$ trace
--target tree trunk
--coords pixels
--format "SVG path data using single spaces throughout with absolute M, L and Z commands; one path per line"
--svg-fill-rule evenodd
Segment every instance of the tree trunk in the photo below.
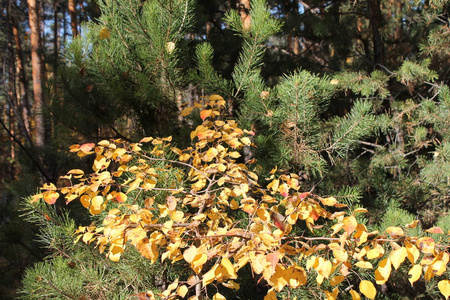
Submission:
M 372 29 L 373 45 L 373 62 L 374 68 L 378 68 L 385 65 L 384 49 L 380 32 L 382 25 L 382 16 L 380 6 L 380 0 L 367 0 L 368 11 L 369 15 L 370 23 Z
M 78 24 L 76 10 L 76 0 L 69 0 L 68 3 L 68 8 L 70 16 L 71 21 L 71 25 L 73 37 L 79 36 L 78 35 Z
M 40 27 L 39 6 L 39 0 L 27 0 L 29 8 L 29 19 L 31 34 L 31 60 L 32 66 L 33 88 L 34 99 L 33 106 L 35 125 L 34 139 L 36 147 L 42 147 L 44 144 L 45 133 L 44 126 L 44 120 L 42 107 L 43 101 L 43 97 L 42 80 L 43 76 L 42 71 L 41 49 L 40 36 Z
M 16 51 L 16 66 L 19 79 L 18 92 L 18 105 L 19 111 L 21 115 L 22 120 L 27 132 L 30 133 L 29 115 L 30 107 L 30 103 L 28 91 L 28 80 L 26 76 L 24 58 L 22 48 L 17 21 L 15 17 L 11 16 L 11 27 L 15 45 Z

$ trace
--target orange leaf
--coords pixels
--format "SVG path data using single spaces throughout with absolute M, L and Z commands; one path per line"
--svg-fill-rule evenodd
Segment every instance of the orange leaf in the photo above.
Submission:
M 118 203 L 122 203 L 126 201 L 127 199 L 127 195 L 121 192 L 120 192 L 116 194 L 114 198 Z
M 431 228 L 430 228 L 426 230 L 425 231 L 429 233 L 440 234 L 444 234 L 444 231 L 439 227 L 433 227 Z
M 48 191 L 50 192 L 45 192 L 43 195 L 44 201 L 49 204 L 54 204 L 59 197 L 59 193 L 52 191 Z
M 348 234 L 349 235 L 354 231 L 357 226 L 357 222 L 355 217 L 353 216 L 349 216 L 345 218 L 344 218 L 343 222 L 344 226 L 343 227 L 344 229 Z
M 87 143 L 82 145 L 81 144 L 80 149 L 81 151 L 86 153 L 92 150 L 93 147 L 94 149 L 95 145 L 94 143 Z
M 203 121 L 208 117 L 211 116 L 212 112 L 212 110 L 203 110 L 200 112 L 200 116 Z

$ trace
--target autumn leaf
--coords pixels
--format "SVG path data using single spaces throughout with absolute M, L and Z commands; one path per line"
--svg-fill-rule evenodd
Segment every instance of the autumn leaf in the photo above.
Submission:
M 353 216 L 349 216 L 345 218 L 344 217 L 343 222 L 344 226 L 343 227 L 344 229 L 347 233 L 349 236 L 354 231 L 357 226 L 357 222 L 355 217 Z
M 421 237 L 423 238 L 419 238 L 416 243 L 419 249 L 424 253 L 429 254 L 433 254 L 434 252 L 435 244 L 434 240 L 430 237 Z
M 388 227 L 386 230 L 387 233 L 393 238 L 395 238 L 400 237 L 405 235 L 403 229 L 399 227 Z
M 439 227 L 433 227 L 431 228 L 430 228 L 426 230 L 425 231 L 429 233 L 436 234 L 444 234 L 444 231 Z
M 82 144 L 79 149 L 79 150 L 83 152 L 88 153 L 95 147 L 95 144 L 93 143 L 85 143 L 87 144 Z
M 353 289 L 349 291 L 352 297 L 352 300 L 359 300 L 361 299 L 359 294 L 354 290 Z
M 412 286 L 420 277 L 422 273 L 422 266 L 420 265 L 415 265 L 409 270 L 408 275 L 412 276 L 408 279 L 410 282 Z
M 410 229 L 416 228 L 416 227 L 420 221 L 419 220 L 415 220 L 410 223 L 405 225 L 406 228 L 412 228 Z
M 448 299 L 450 295 L 450 280 L 442 280 L 438 283 L 438 287 L 440 291 L 445 298 L 446 299 Z
M 407 252 L 406 248 L 402 247 L 398 249 L 391 252 L 391 253 L 389 256 L 391 262 L 395 269 L 397 270 L 402 262 L 404 261 L 407 256 Z
M 203 121 L 208 117 L 211 116 L 212 112 L 212 110 L 203 110 L 200 112 L 200 116 Z
M 222 294 L 218 293 L 214 294 L 212 299 L 215 300 L 226 300 L 226 299 Z
M 376 283 L 380 285 L 386 283 L 390 276 L 392 268 L 391 267 L 391 263 L 389 258 L 385 259 L 384 259 L 378 264 L 378 268 L 375 271 L 375 275 Z
M 195 107 L 186 107 L 181 111 L 180 115 L 184 117 L 185 116 L 187 116 L 191 114 L 194 108 Z
M 183 254 L 183 256 L 186 261 L 186 262 L 191 263 L 197 255 L 198 251 L 196 247 L 192 245 L 192 246 L 185 250 Z
M 122 203 L 126 201 L 127 199 L 127 195 L 121 192 L 118 193 L 117 192 L 114 198 L 115 201 L 119 203 Z
M 321 198 L 320 201 L 321 201 L 323 205 L 332 206 L 334 206 L 337 202 L 337 200 L 333 197 L 330 197 L 326 198 Z
M 372 282 L 366 280 L 362 280 L 359 285 L 359 289 L 361 293 L 365 295 L 366 297 L 370 299 L 374 299 L 376 295 L 376 290 Z
M 43 197 L 44 201 L 48 204 L 54 204 L 57 200 L 59 197 L 59 193 L 54 191 L 51 191 L 43 193 Z
M 108 29 L 109 28 L 104 27 L 100 30 L 99 34 L 99 38 L 102 40 L 106 39 L 110 37 L 110 33 Z
M 326 296 L 327 296 L 327 300 L 336 300 L 339 292 L 339 290 L 337 286 L 336 288 L 334 288 L 332 292 L 326 291 L 324 291 Z

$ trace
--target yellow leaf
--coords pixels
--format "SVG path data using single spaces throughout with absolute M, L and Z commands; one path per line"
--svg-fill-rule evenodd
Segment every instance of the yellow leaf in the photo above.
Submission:
M 405 242 L 405 246 L 407 251 L 407 256 L 412 265 L 413 264 L 414 264 L 420 256 L 420 252 L 415 245 L 412 244 L 408 242 Z
M 326 291 L 324 291 L 327 297 L 327 300 L 336 300 L 337 298 L 337 294 L 338 296 L 339 290 L 337 286 L 332 292 Z
M 337 200 L 333 197 L 327 197 L 329 198 L 324 198 L 319 200 L 321 201 L 323 205 L 332 206 L 336 204 L 337 202 Z
M 407 252 L 406 248 L 402 247 L 398 249 L 391 252 L 390 256 L 389 254 L 390 260 L 395 269 L 397 270 L 398 268 L 403 262 L 407 256 Z
M 238 290 L 240 289 L 240 285 L 232 280 L 230 280 L 227 282 L 222 283 L 222 285 L 228 288 Z
M 203 253 L 199 253 L 201 254 L 196 255 L 191 264 L 192 265 L 192 269 L 198 274 L 201 270 L 204 264 L 206 263 L 207 259 L 207 255 Z
M 137 250 L 139 251 L 142 256 L 148 259 L 153 263 L 155 262 L 158 257 L 158 253 L 157 246 L 156 244 L 151 242 L 148 238 L 144 238 L 144 239 L 138 242 L 136 246 Z
M 212 299 L 215 300 L 226 300 L 226 299 L 222 294 L 218 293 L 216 293 L 213 297 Z
M 405 225 L 406 228 L 410 228 L 412 229 L 416 227 L 418 225 L 419 221 L 420 220 L 415 220 L 410 223 Z
M 368 213 L 368 210 L 364 208 L 358 208 L 354 210 L 353 214 L 358 213 Z
M 339 82 L 340 81 L 336 79 L 332 79 L 330 82 L 330 84 L 335 85 L 337 85 Z
M 216 148 L 212 147 L 211 148 L 210 147 L 206 153 L 206 158 L 202 160 L 209 162 L 218 155 L 218 150 Z
M 211 101 L 220 101 L 224 100 L 222 96 L 215 94 L 214 94 L 210 96 L 209 99 Z
M 269 291 L 264 298 L 264 300 L 277 300 L 276 293 L 272 288 L 270 291 L 269 289 Z
M 301 285 L 305 285 L 307 282 L 307 275 L 304 269 L 298 266 L 290 266 L 287 270 L 286 274 L 288 274 L 289 285 L 294 288 L 295 288 Z
M 331 279 L 330 280 L 330 284 L 333 286 L 340 284 L 345 278 L 344 276 L 339 275 L 337 276 L 336 276 Z
M 193 244 L 192 246 L 185 250 L 183 254 L 183 258 L 189 263 L 191 263 L 194 259 L 198 252 L 198 250 Z
M 276 271 L 275 272 L 270 279 L 267 280 L 269 284 L 269 285 L 273 286 L 276 291 L 280 292 L 287 284 L 287 279 L 286 270 L 282 265 L 278 264 L 276 267 Z
M 331 275 L 332 269 L 332 265 L 331 261 L 327 260 L 323 263 L 322 269 L 319 272 L 320 274 L 326 278 L 327 278 Z
M 145 180 L 142 186 L 143 189 L 146 190 L 150 190 L 154 188 L 156 186 L 157 182 L 156 180 L 152 178 L 149 178 Z M 127 191 L 129 192 L 131 188 L 132 190 L 133 189 L 137 188 L 142 180 L 139 178 L 138 178 L 130 185 L 130 189 Z
M 175 49 L 175 43 L 171 41 L 172 42 L 167 42 L 166 45 L 166 50 L 168 54 L 174 53 L 173 52 Z
M 371 263 L 366 261 L 360 261 L 356 263 L 355 266 L 360 267 L 358 268 L 372 269 L 373 267 Z
M 216 278 L 215 271 L 219 265 L 215 264 L 209 271 L 202 276 L 202 280 L 203 286 L 204 287 L 213 282 Z
M 179 156 L 179 160 L 182 162 L 184 162 L 188 160 L 191 156 L 190 154 L 184 153 L 186 154 L 182 154 Z
M 359 288 L 361 293 L 365 295 L 366 297 L 370 299 L 374 299 L 376 295 L 376 290 L 372 282 L 366 280 L 362 280 L 360 283 Z
M 366 242 L 367 240 L 368 235 L 366 227 L 362 224 L 358 224 L 356 228 L 356 232 L 354 235 L 354 239 L 356 240 L 357 244 L 357 246 L 360 246 L 361 244 Z
M 236 279 L 237 277 L 237 275 L 232 263 L 230 261 L 227 257 L 222 257 L 221 265 L 225 268 L 229 275 L 228 277 L 232 279 Z
M 383 259 L 379 264 L 377 269 L 375 271 L 375 275 L 376 283 L 380 285 L 386 283 L 389 278 L 390 274 L 392 269 L 390 261 L 388 257 L 387 259 Z
M 109 28 L 104 27 L 100 30 L 99 34 L 99 38 L 103 40 L 108 38 L 110 37 L 110 33 L 108 29 Z
M 83 236 L 82 241 L 83 239 L 83 242 L 87 244 L 92 238 L 94 234 L 93 232 L 86 232 Z
M 274 245 L 275 241 L 274 237 L 272 235 L 265 232 L 261 232 L 260 231 L 259 236 L 263 242 L 266 246 L 270 247 Z
M 438 283 L 438 287 L 441 293 L 444 295 L 445 299 L 449 298 L 450 294 L 450 280 L 442 280 Z
M 147 143 L 153 140 L 153 137 L 144 137 L 146 138 L 142 138 L 140 141 L 140 143 Z
M 424 253 L 429 254 L 433 254 L 434 252 L 435 244 L 434 240 L 430 237 L 423 237 L 419 239 L 418 239 L 416 243 L 419 249 Z
M 410 281 L 411 285 L 419 279 L 422 273 L 422 266 L 420 265 L 415 265 L 409 270 L 408 274 L 412 276 L 408 279 Z
M 119 243 L 115 243 L 110 245 L 110 249 L 108 254 L 108 258 L 113 261 L 117 262 L 120 258 L 121 254 L 122 252 L 123 254 L 124 248 L 123 244 Z M 124 241 L 122 240 L 121 240 L 122 242 Z
M 235 151 L 234 152 L 230 152 L 228 155 L 233 158 L 238 158 L 242 155 L 240 155 L 239 152 Z
M 186 285 L 182 285 L 178 287 L 177 291 L 177 295 L 183 298 L 184 298 L 188 291 L 188 289 Z
M 98 171 L 108 167 L 110 163 L 110 161 L 107 161 L 106 157 L 102 156 L 103 155 L 98 155 L 95 159 L 92 167 L 94 171 Z
M 359 300 L 361 299 L 359 294 L 354 290 L 352 290 L 354 289 L 350 290 L 350 293 L 352 297 L 352 300 Z
M 398 227 L 388 227 L 386 230 L 386 231 L 392 238 L 396 238 L 399 237 L 404 236 L 404 232 L 402 228 Z
M 334 231 L 333 232 L 331 235 L 332 236 L 334 235 L 342 229 L 344 225 L 343 223 L 338 223 L 334 225 L 330 228 Z
M 180 222 L 182 221 L 184 217 L 184 213 L 181 211 L 180 211 L 176 210 L 178 211 L 173 211 L 169 213 L 169 214 L 171 218 L 174 222 Z
M 204 186 L 205 188 L 206 183 L 206 179 L 204 178 L 200 178 L 198 181 L 191 185 L 192 190 L 196 191 L 200 191 Z
M 382 246 L 378 244 L 376 244 L 375 248 L 372 249 L 368 251 L 366 255 L 367 259 L 376 259 L 382 257 L 384 254 L 384 250 Z
M 434 274 L 438 276 L 440 276 L 445 272 L 446 268 L 446 264 L 441 260 L 436 260 L 431 266 L 431 268 Z
M 244 145 L 248 146 L 251 145 L 251 140 L 247 137 L 243 137 L 242 139 L 241 137 L 241 141 Z
M 279 181 L 277 178 L 275 181 L 274 179 L 271 183 L 270 182 L 267 186 L 268 189 L 272 189 L 273 192 L 276 192 L 278 189 L 279 185 Z

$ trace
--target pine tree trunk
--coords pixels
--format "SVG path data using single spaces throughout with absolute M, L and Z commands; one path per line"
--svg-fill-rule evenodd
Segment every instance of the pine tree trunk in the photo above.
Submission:
M 76 37 L 78 34 L 78 24 L 76 10 L 76 0 L 69 0 L 68 3 L 68 8 L 71 20 L 71 25 L 73 37 Z
M 380 32 L 382 25 L 382 17 L 380 5 L 380 0 L 367 0 L 367 4 L 368 8 L 370 22 L 372 30 L 373 44 L 373 64 L 375 68 L 379 68 L 379 66 L 385 66 L 384 49 Z
M 42 107 L 43 100 L 42 77 L 43 79 L 41 53 L 42 50 L 40 40 L 40 27 L 39 6 L 39 0 L 27 0 L 29 8 L 29 19 L 31 34 L 31 59 L 32 67 L 33 87 L 34 99 L 33 106 L 35 125 L 35 131 L 34 138 L 36 146 L 41 147 L 44 145 L 45 130 L 44 129 L 44 121 Z
M 30 105 L 28 90 L 28 80 L 26 76 L 24 64 L 24 58 L 22 48 L 17 21 L 14 17 L 11 17 L 11 27 L 15 45 L 16 51 L 16 66 L 19 79 L 18 92 L 18 103 L 19 111 L 21 115 L 23 122 L 27 132 L 29 133 L 30 131 L 29 117 Z

